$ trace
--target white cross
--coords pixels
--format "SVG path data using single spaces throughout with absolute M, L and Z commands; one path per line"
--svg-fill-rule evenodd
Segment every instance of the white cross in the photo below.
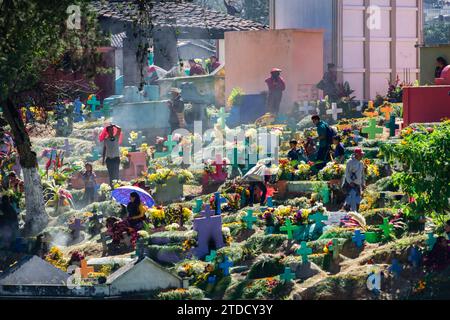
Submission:
M 302 106 L 299 107 L 299 111 L 306 114 L 307 115 L 308 115 L 310 111 L 314 111 L 315 109 L 314 107 L 310 105 L 308 101 L 304 101 Z
M 338 119 L 338 114 L 343 113 L 343 109 L 341 108 L 337 108 L 337 103 L 332 103 L 332 108 L 326 111 L 326 113 L 330 115 L 331 114 L 334 120 L 337 121 Z

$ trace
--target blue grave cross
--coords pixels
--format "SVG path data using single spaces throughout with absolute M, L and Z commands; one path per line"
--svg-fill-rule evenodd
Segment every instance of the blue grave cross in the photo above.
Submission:
M 273 234 L 274 230 L 274 226 L 267 226 L 265 230 L 265 232 L 268 236 L 269 235 Z
M 247 209 L 247 215 L 242 218 L 246 223 L 247 225 L 247 229 L 250 230 L 253 228 L 253 223 L 257 221 L 257 219 L 254 215 L 253 217 L 253 210 L 249 209 L 248 211 Z
M 359 142 L 363 140 L 363 138 L 364 137 L 360 136 L 360 131 L 358 130 L 354 130 L 353 132 L 354 136 L 353 141 L 354 139 L 354 142 L 358 144 Z
M 209 276 L 208 279 L 208 283 L 210 284 L 214 284 L 216 281 L 217 276 L 215 275 L 211 275 L 213 276 Z
M 312 254 L 312 249 L 308 247 L 306 242 L 304 241 L 302 241 L 299 249 L 296 250 L 296 253 L 299 254 L 302 258 L 302 264 L 306 264 L 308 261 L 308 255 Z
M 97 110 L 97 106 L 101 105 L 100 104 L 100 101 L 98 101 L 96 95 L 92 95 L 91 99 L 87 101 L 87 104 L 91 106 L 91 111 L 94 112 Z
M 419 267 L 421 260 L 422 257 L 420 252 L 419 251 L 416 247 L 412 247 L 412 248 L 408 257 L 408 260 L 413 266 L 415 268 Z
M 354 235 L 352 237 L 352 242 L 354 242 L 358 248 L 361 248 L 364 244 L 365 239 L 365 235 L 360 232 L 362 231 L 358 229 L 354 231 Z
M 295 280 L 295 273 L 291 272 L 291 268 L 289 267 L 285 267 L 284 273 L 280 275 L 280 278 L 284 283 L 292 281 L 294 278 Z
M 322 223 L 322 221 L 326 221 L 328 220 L 328 216 L 323 215 L 323 213 L 322 212 L 318 212 L 313 215 L 309 217 L 310 219 L 314 221 L 317 226 L 321 227 L 325 224 Z
M 220 215 L 222 213 L 221 210 L 221 206 L 223 203 L 227 203 L 227 199 L 221 196 L 220 192 L 216 192 L 214 196 L 215 198 L 215 203 L 216 209 L 215 211 L 217 215 Z
M 229 260 L 229 259 L 226 255 L 223 262 L 219 264 L 219 268 L 223 270 L 223 272 L 224 276 L 228 276 L 230 274 L 229 272 L 229 268 L 233 266 L 233 262 Z
M 211 207 L 208 203 L 206 206 L 205 204 L 205 208 L 203 212 L 202 210 L 202 215 L 206 218 L 210 218 L 212 215 Z
M 216 250 L 211 250 L 210 255 L 207 255 L 205 259 L 206 262 L 211 262 L 215 259 L 217 255 Z
M 388 270 L 396 276 L 399 277 L 403 269 L 402 265 L 401 265 L 397 259 L 393 259 L 392 261 L 392 265 L 390 266 Z

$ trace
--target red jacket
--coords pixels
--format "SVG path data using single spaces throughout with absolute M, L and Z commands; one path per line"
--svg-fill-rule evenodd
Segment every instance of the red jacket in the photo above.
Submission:
M 276 80 L 271 77 L 270 77 L 264 81 L 267 83 L 270 92 L 275 90 L 284 91 L 286 87 L 285 84 L 285 83 L 282 77 L 280 77 L 277 79 Z
M 190 76 L 199 75 L 205 75 L 205 72 L 201 65 L 200 67 L 200 65 L 198 65 L 198 64 L 190 68 Z

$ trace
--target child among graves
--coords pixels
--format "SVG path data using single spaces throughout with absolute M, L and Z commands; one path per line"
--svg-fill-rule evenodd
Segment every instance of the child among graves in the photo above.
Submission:
M 83 181 L 85 186 L 84 199 L 86 205 L 88 205 L 94 202 L 95 202 L 96 194 L 96 176 L 94 172 L 93 171 L 93 167 L 91 163 L 86 163 L 85 166 L 85 171 L 82 175 Z
M 291 150 L 289 151 L 287 156 L 290 161 L 301 161 L 308 162 L 308 159 L 304 151 L 303 147 L 301 148 L 297 148 L 298 142 L 295 140 L 291 140 L 290 143 Z
M 332 157 L 336 163 L 343 164 L 345 159 L 345 149 L 344 145 L 341 142 L 341 136 L 337 135 L 333 137 L 333 139 L 334 151 Z
M 432 249 L 425 258 L 424 262 L 426 267 L 431 271 L 442 271 L 446 269 L 449 265 L 450 261 L 450 253 L 446 238 L 440 235 L 437 239 L 435 244 Z
M 322 168 L 325 167 L 326 163 L 331 160 L 329 152 L 332 142 L 332 137 L 336 135 L 330 127 L 325 121 L 321 120 L 318 115 L 314 115 L 311 119 L 317 128 L 317 132 L 319 144 L 319 148 L 316 157 L 316 161 L 320 161 L 324 163 L 322 163 Z

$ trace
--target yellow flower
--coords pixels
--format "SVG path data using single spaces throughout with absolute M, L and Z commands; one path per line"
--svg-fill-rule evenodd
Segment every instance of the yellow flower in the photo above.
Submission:
M 130 134 L 130 139 L 134 141 L 135 140 L 138 138 L 138 133 L 133 131 L 131 131 Z

